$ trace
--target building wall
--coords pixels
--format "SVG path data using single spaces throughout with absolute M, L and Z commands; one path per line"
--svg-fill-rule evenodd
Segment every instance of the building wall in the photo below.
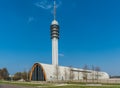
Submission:
M 46 81 L 61 80 L 79 80 L 84 78 L 84 75 L 87 75 L 87 79 L 94 79 L 92 78 L 97 79 L 98 76 L 98 79 L 109 79 L 109 75 L 105 72 L 98 72 L 90 70 L 87 70 L 85 73 L 83 69 L 73 68 L 71 67 L 57 66 L 52 65 L 48 64 L 38 63 L 34 63 L 36 64 L 40 64 L 40 66 L 42 66 L 44 72 L 46 77 L 45 76 L 46 80 Z M 33 66 L 35 67 L 34 64 Z M 31 73 L 32 75 L 32 70 Z M 34 69 L 33 67 L 32 69 Z

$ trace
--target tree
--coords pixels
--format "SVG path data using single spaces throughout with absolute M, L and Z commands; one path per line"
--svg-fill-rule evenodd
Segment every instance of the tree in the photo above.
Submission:
M 25 70 L 22 74 L 22 78 L 25 80 L 28 80 L 28 74 Z
M 68 74 L 66 68 L 64 70 L 64 75 L 66 81 L 68 77 L 67 78 Z
M 22 72 L 18 72 L 16 73 L 15 73 L 13 78 L 14 80 L 18 80 L 22 79 Z
M 72 66 L 69 66 L 69 80 L 73 80 L 75 76 L 73 70 Z
M 2 68 L 4 69 L 0 69 L 0 79 L 8 80 L 9 78 L 9 73 L 7 69 L 8 68 Z
M 16 80 L 25 79 L 23 80 L 28 80 L 28 73 L 24 71 L 25 72 L 19 72 L 15 73 L 13 79 Z
M 55 72 L 54 73 L 56 80 L 59 80 L 60 70 L 58 65 L 56 65 L 55 68 Z
M 2 75 L 2 70 L 0 68 L 0 79 L 2 79 L 1 73 Z
M 95 76 L 95 68 L 92 64 L 92 82 L 94 82 Z
M 88 69 L 88 65 L 85 65 L 83 68 L 83 73 L 82 71 L 83 75 L 83 80 L 86 80 L 87 83 L 88 75 L 87 71 Z
M 100 67 L 95 67 L 96 75 L 97 82 L 98 82 L 100 74 L 99 75 L 100 69 Z

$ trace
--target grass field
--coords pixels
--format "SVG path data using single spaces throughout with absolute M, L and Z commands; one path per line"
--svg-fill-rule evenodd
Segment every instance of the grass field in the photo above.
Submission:
M 0 81 L 0 84 L 14 85 L 19 86 L 23 86 L 35 88 L 120 88 L 120 84 L 110 84 L 112 85 L 106 84 L 87 84 L 83 83 L 85 84 L 81 83 L 73 84 L 71 83 L 67 84 L 63 84 L 49 83 L 44 84 L 40 83 L 25 82 L 16 82 L 4 81 Z

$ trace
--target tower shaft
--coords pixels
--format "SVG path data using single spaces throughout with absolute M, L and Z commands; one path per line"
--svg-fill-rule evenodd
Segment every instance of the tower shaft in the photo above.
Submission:
M 53 38 L 52 41 L 52 64 L 56 66 L 57 64 L 58 66 L 58 39 L 57 38 Z
M 50 27 L 51 31 L 50 29 L 51 33 L 52 45 L 52 65 L 56 65 L 54 66 L 58 65 L 58 46 L 59 32 L 59 25 L 56 19 L 56 1 L 54 0 L 54 19 L 51 24 L 51 29 Z

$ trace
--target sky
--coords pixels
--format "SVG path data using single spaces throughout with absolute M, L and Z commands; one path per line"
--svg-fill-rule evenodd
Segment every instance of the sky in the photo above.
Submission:
M 100 67 L 101 71 L 104 71 L 111 75 L 120 75 L 120 46 L 120 0 L 57 0 L 57 16 L 56 18 L 59 23 L 60 28 L 59 51 L 59 65 L 66 66 L 71 66 L 79 68 L 83 68 L 86 64 L 90 69 L 92 66 L 96 66 Z M 51 64 L 52 62 L 52 51 L 50 33 L 50 26 L 53 19 L 53 0 L 0 0 L 0 68 L 7 68 L 10 74 L 13 74 L 17 72 L 24 71 L 28 71 L 33 65 L 36 62 Z

